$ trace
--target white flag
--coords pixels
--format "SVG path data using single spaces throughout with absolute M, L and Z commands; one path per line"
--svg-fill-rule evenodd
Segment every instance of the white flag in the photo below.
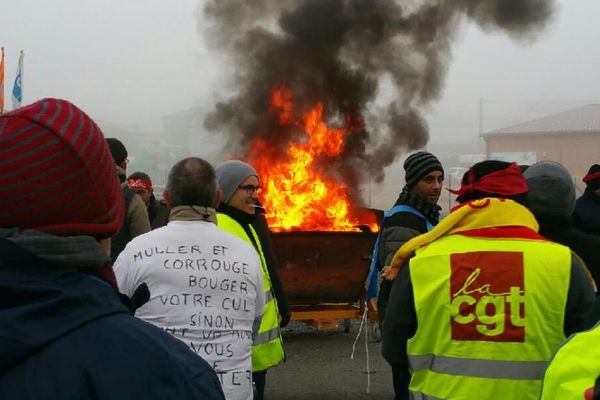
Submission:
M 21 51 L 18 64 L 17 75 L 16 75 L 12 92 L 12 99 L 13 109 L 17 109 L 17 108 L 21 107 L 22 102 L 23 86 L 23 65 L 24 53 L 25 52 Z

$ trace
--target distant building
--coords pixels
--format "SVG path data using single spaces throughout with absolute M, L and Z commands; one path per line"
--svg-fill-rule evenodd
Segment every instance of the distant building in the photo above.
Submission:
M 481 134 L 485 141 L 487 158 L 515 161 L 520 164 L 529 164 L 542 160 L 553 160 L 561 163 L 576 177 L 584 176 L 591 164 L 600 162 L 600 104 L 592 104 L 543 117 L 509 127 Z

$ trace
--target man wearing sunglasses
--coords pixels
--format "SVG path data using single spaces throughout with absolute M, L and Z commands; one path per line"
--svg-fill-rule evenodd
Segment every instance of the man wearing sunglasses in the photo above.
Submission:
M 258 334 L 252 348 L 253 379 L 257 393 L 254 399 L 263 399 L 267 369 L 277 365 L 284 360 L 284 353 L 280 329 L 280 325 L 284 327 L 289 319 L 289 310 L 282 285 L 276 268 L 268 230 L 255 230 L 255 224 L 259 216 L 256 211 L 258 207 L 259 177 L 255 169 L 247 163 L 237 160 L 231 160 L 218 165 L 215 170 L 220 188 L 223 192 L 223 201 L 217 208 L 217 218 L 218 226 L 253 245 L 261 260 L 266 301 L 265 309 Z

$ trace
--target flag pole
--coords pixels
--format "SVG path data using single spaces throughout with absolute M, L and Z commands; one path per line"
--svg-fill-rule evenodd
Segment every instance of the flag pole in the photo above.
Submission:
M 4 72 L 5 58 L 4 47 L 1 47 L 1 51 L 0 70 L 0 114 L 2 114 L 4 110 Z

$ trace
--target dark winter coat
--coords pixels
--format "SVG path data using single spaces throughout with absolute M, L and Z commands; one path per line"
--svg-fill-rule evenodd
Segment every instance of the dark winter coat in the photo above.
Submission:
M 594 195 L 592 191 L 587 188 L 581 197 L 576 200 L 576 206 L 573 215 L 573 227 L 586 233 L 600 236 L 600 197 Z
M 151 229 L 153 230 L 161 227 L 167 225 L 169 218 L 170 211 L 166 204 L 162 201 L 157 200 L 154 195 L 151 195 L 149 203 L 147 209 L 150 222 Z
M 120 229 L 111 239 L 111 257 L 114 263 L 129 241 L 135 237 L 150 231 L 150 222 L 147 209 L 143 200 L 132 190 L 125 184 L 122 187 L 125 203 L 125 213 L 123 223 Z
M 271 282 L 274 295 L 278 305 L 278 309 L 281 316 L 280 326 L 285 327 L 289 322 L 291 318 L 291 311 L 286 293 L 277 268 L 277 263 L 273 249 L 271 237 L 271 233 L 269 229 L 267 221 L 263 213 L 257 213 L 256 219 L 252 224 L 260 240 Z
M 422 218 L 412 213 L 403 211 L 395 214 L 385 220 L 385 224 L 382 227 L 381 238 L 379 244 L 379 265 L 383 267 L 391 264 L 391 260 L 398 249 L 406 242 L 415 237 L 428 231 L 426 221 Z M 439 206 L 428 204 L 415 196 L 405 187 L 400 194 L 394 206 L 402 205 L 409 206 L 422 213 L 429 221 L 430 225 L 436 225 L 439 220 Z M 377 300 L 379 320 L 383 323 L 386 313 L 389 295 L 392 285 L 392 281 L 386 280 L 382 280 Z
M 228 215 L 241 225 L 257 251 L 259 244 L 254 242 L 254 238 L 250 230 L 251 225 L 254 229 L 260 242 L 260 246 L 264 255 L 271 282 L 273 294 L 276 300 L 279 313 L 282 319 L 279 326 L 286 326 L 290 319 L 291 313 L 287 297 L 281 280 L 278 272 L 267 222 L 262 213 L 250 214 L 244 212 L 225 203 L 221 203 L 217 209 L 218 212 Z
M 186 345 L 158 328 L 133 317 L 110 286 L 97 278 L 71 270 L 62 269 L 24 250 L 7 239 L 0 239 L 0 399 L 45 399 L 75 400 L 90 399 L 225 399 L 216 375 L 207 363 L 188 349 Z
M 593 235 L 584 233 L 573 228 L 570 223 L 569 219 L 565 217 L 551 217 L 547 216 L 541 217 L 537 217 L 540 227 L 539 234 L 557 243 L 567 246 L 579 256 L 583 260 L 591 274 L 597 284 L 600 284 L 600 236 Z

